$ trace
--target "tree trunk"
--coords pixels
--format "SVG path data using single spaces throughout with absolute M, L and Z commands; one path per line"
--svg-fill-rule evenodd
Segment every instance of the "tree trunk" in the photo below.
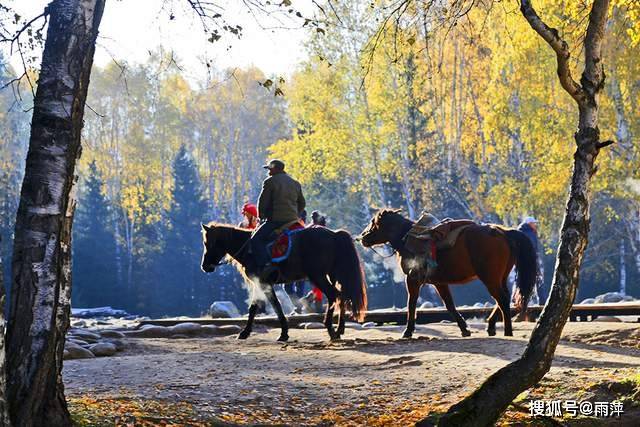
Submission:
M 536 13 L 528 0 L 521 0 L 521 11 L 531 26 L 557 53 L 558 76 L 563 87 L 577 102 L 579 109 L 579 124 L 575 138 L 577 146 L 569 195 L 561 232 L 551 293 L 525 350 L 521 357 L 493 374 L 472 394 L 453 406 L 439 421 L 440 426 L 492 426 L 510 403 L 522 392 L 537 383 L 550 369 L 552 359 L 577 291 L 581 262 L 587 245 L 590 225 L 589 210 L 589 183 L 596 169 L 594 164 L 600 148 L 609 144 L 599 142 L 597 95 L 605 82 L 601 54 L 601 47 L 609 6 L 609 0 L 595 0 L 592 6 L 585 38 L 585 67 L 580 84 L 576 83 L 571 76 L 569 64 L 570 51 L 566 42 L 560 38 L 559 33 L 545 24 Z M 431 423 L 426 419 L 424 425 Z
M 71 424 L 61 386 L 62 348 L 68 321 L 70 286 L 70 244 L 73 203 L 71 192 L 75 179 L 75 164 L 80 154 L 80 142 L 84 108 L 98 29 L 106 0 L 54 0 L 48 7 L 50 19 L 34 106 L 29 149 L 16 222 L 12 269 L 13 290 L 7 340 L 7 371 L 13 374 L 8 378 L 7 393 L 12 422 L 17 426 L 66 426 Z
M 4 311 L 5 301 L 5 289 L 3 280 L 4 276 L 2 257 L 0 253 L 0 427 L 7 427 L 10 425 L 8 413 L 8 406 L 6 398 L 6 381 L 5 358 L 5 333 L 4 335 L 5 325 Z M 0 243 L 1 241 L 1 235 L 0 237 Z
M 619 283 L 619 293 L 622 295 L 626 295 L 626 277 L 627 279 L 626 270 L 626 263 L 625 258 L 626 254 L 625 247 L 625 240 L 623 236 L 620 240 L 619 251 L 620 261 L 620 265 L 619 276 L 620 274 Z

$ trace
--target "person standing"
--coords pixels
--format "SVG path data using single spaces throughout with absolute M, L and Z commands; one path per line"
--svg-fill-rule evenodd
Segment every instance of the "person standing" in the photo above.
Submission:
M 274 159 L 263 167 L 268 170 L 268 177 L 264 180 L 258 203 L 258 214 L 262 223 L 256 230 L 251 238 L 250 245 L 255 264 L 253 268 L 249 268 L 249 273 L 257 276 L 261 279 L 267 279 L 277 268 L 269 262 L 271 258 L 267 250 L 267 246 L 275 230 L 289 223 L 298 221 L 300 213 L 305 209 L 306 203 L 300 183 L 294 179 L 285 172 L 285 164 L 280 160 Z

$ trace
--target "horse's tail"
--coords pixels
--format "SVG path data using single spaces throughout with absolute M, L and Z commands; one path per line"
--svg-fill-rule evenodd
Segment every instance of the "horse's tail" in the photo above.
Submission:
M 529 300 L 537 279 L 537 256 L 536 251 L 532 243 L 527 236 L 523 232 L 516 230 L 507 230 L 506 235 L 512 249 L 515 253 L 517 274 L 515 283 L 516 289 L 514 300 L 517 310 L 524 313 L 526 312 Z
M 358 321 L 363 321 L 367 310 L 367 300 L 366 283 L 361 262 L 356 249 L 351 235 L 347 232 L 343 230 L 336 231 L 336 245 L 335 262 L 332 275 L 341 286 L 341 291 L 344 298 L 351 301 L 351 305 L 353 317 Z

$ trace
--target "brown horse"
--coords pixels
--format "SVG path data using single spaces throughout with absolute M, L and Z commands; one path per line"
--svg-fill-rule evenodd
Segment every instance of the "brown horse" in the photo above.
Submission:
M 402 337 L 410 339 L 415 329 L 415 311 L 420 288 L 427 281 L 435 286 L 447 309 L 458 325 L 463 336 L 469 336 L 470 332 L 464 319 L 456 309 L 449 288 L 449 284 L 464 284 L 479 278 L 485 285 L 497 304 L 488 318 L 487 332 L 491 336 L 495 335 L 498 310 L 503 316 L 505 336 L 512 336 L 509 290 L 507 286 L 507 277 L 515 264 L 517 269 L 516 285 L 520 295 L 516 300 L 517 309 L 526 313 L 527 303 L 535 282 L 537 261 L 533 245 L 524 233 L 513 229 L 508 229 L 494 225 L 471 225 L 463 230 L 452 248 L 437 251 L 437 267 L 434 273 L 426 279 L 424 269 L 415 267 L 419 262 L 415 255 L 405 248 L 404 238 L 415 223 L 401 216 L 397 210 L 384 209 L 377 212 L 359 238 L 363 246 L 368 247 L 388 242 L 397 253 L 401 267 L 406 275 L 406 283 L 408 294 L 407 315 L 407 325 Z
M 292 242 L 291 252 L 287 259 L 278 263 L 279 277 L 273 283 L 262 283 L 246 275 L 246 266 L 253 260 L 248 244 L 252 231 L 213 222 L 206 225 L 202 224 L 204 249 L 201 267 L 204 272 L 213 272 L 217 266 L 222 264 L 221 260 L 228 255 L 234 260 L 234 264 L 250 283 L 263 291 L 276 312 L 281 325 L 282 331 L 278 341 L 287 341 L 289 337 L 287 320 L 273 289 L 274 283 L 289 283 L 309 278 L 327 297 L 328 302 L 324 323 L 332 340 L 340 338 L 345 329 L 345 301 L 351 302 L 352 317 L 361 322 L 366 314 L 367 304 L 366 284 L 360 260 L 352 238 L 349 233 L 343 230 L 334 231 L 323 227 L 304 229 L 291 236 Z M 238 337 L 245 340 L 250 334 L 259 303 L 253 291 L 247 324 Z M 333 315 L 336 302 L 339 307 L 339 320 L 337 332 L 333 327 Z

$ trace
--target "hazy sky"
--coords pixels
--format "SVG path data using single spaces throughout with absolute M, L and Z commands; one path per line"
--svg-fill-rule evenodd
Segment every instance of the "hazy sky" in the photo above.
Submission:
M 284 23 L 286 27 L 299 27 L 295 29 L 283 29 L 273 30 L 259 28 L 279 25 L 274 19 L 264 16 L 254 17 L 240 0 L 219 0 L 226 7 L 222 13 L 230 23 L 241 25 L 244 30 L 240 40 L 229 35 L 213 44 L 208 41 L 200 22 L 194 14 L 188 12 L 186 0 L 107 0 L 95 57 L 95 64 L 104 65 L 113 57 L 131 62 L 144 62 L 152 49 L 162 45 L 165 50 L 173 50 L 190 77 L 202 78 L 207 74 L 202 58 L 212 59 L 217 68 L 221 69 L 254 65 L 271 74 L 288 75 L 305 56 L 303 45 L 307 33 L 300 28 L 300 23 L 289 20 Z M 21 16 L 28 17 L 38 16 L 50 0 L 14 0 L 8 2 Z M 306 15 L 315 12 L 310 0 L 294 0 L 292 4 Z M 175 7 L 173 20 L 169 19 L 171 5 Z M 14 65 L 20 63 L 13 59 Z

